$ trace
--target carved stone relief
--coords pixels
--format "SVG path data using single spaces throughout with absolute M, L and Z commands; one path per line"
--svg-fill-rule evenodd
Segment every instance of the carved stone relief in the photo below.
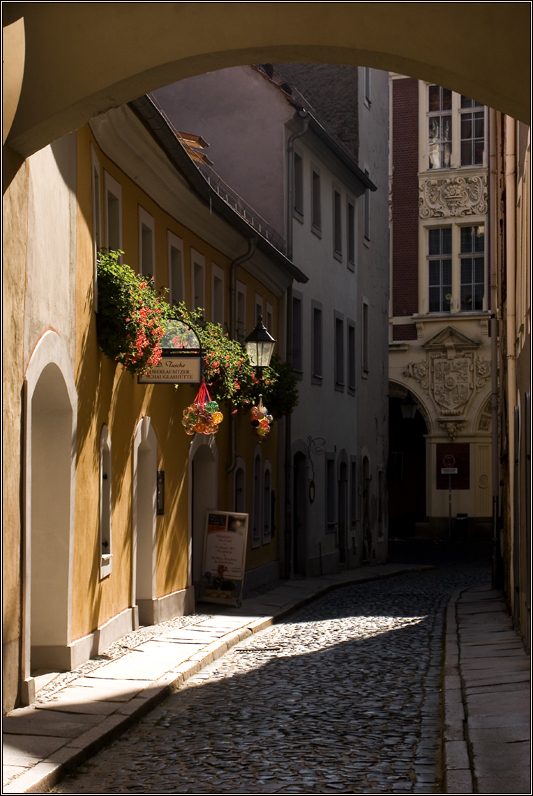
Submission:
M 451 421 L 451 420 L 438 418 L 438 421 L 441 426 L 446 432 L 450 438 L 452 442 L 455 440 L 456 435 L 460 432 L 465 428 L 466 422 L 464 419 Z
M 483 175 L 464 177 L 449 177 L 437 179 L 422 179 L 419 183 L 419 216 L 424 219 L 434 217 L 464 217 L 470 215 L 483 215 L 487 213 L 487 178 Z

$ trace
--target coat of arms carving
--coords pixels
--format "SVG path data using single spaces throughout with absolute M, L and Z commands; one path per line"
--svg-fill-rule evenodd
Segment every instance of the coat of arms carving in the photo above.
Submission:
M 432 217 L 462 217 L 470 215 L 484 215 L 487 211 L 487 178 L 483 175 L 474 175 L 467 177 L 453 177 L 421 180 L 419 184 L 419 214 L 421 218 L 426 219 Z

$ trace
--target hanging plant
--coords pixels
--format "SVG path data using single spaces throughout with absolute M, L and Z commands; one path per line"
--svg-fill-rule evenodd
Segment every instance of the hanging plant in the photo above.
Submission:
M 223 416 L 216 401 L 211 400 L 204 380 L 202 384 L 193 404 L 186 408 L 183 412 L 182 424 L 186 434 L 191 436 L 195 433 L 211 434 L 217 432 L 219 424 L 223 421 Z
M 162 355 L 161 343 L 166 325 L 172 311 L 162 295 L 156 292 L 153 278 L 136 274 L 129 266 L 119 262 L 119 257 L 125 253 L 121 251 L 111 251 L 107 253 L 99 252 L 97 261 L 98 293 L 97 334 L 100 347 L 106 356 L 119 362 L 133 375 L 144 375 L 160 362 Z

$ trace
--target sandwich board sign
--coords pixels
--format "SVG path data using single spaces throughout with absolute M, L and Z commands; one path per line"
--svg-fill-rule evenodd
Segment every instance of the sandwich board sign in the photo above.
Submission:
M 198 602 L 209 602 L 239 607 L 241 603 L 244 579 L 249 514 L 244 513 L 217 511 L 207 511 L 204 542 L 203 575 L 198 597 Z

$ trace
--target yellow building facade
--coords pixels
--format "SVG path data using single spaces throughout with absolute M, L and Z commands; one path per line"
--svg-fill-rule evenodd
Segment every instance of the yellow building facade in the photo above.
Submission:
M 21 220 L 18 250 L 13 254 L 25 267 L 11 274 L 10 303 L 4 329 L 20 346 L 11 351 L 6 406 L 12 427 L 11 468 L 4 491 L 13 508 L 13 534 L 15 539 L 17 484 L 22 478 L 21 552 L 8 544 L 4 608 L 6 682 L 4 709 L 35 699 L 36 677 L 43 672 L 67 670 L 102 652 L 113 640 L 138 627 L 194 611 L 202 569 L 203 544 L 207 510 L 244 512 L 250 515 L 244 588 L 252 588 L 279 575 L 278 537 L 282 456 L 278 422 L 261 444 L 252 431 L 249 413 L 233 413 L 223 404 L 224 419 L 217 435 L 186 435 L 182 424 L 183 410 L 193 402 L 200 384 L 142 384 L 118 363 L 105 356 L 98 345 L 96 253 L 99 248 L 124 250 L 123 260 L 136 272 L 154 276 L 157 289 L 170 288 L 169 299 L 205 309 L 204 317 L 243 338 L 255 327 L 260 312 L 283 354 L 286 291 L 296 272 L 287 259 L 239 214 L 211 190 L 179 142 L 180 156 L 195 172 L 196 189 L 128 107 L 104 115 L 28 159 L 27 169 L 16 178 L 4 200 L 11 232 Z M 26 231 L 20 217 L 19 193 L 26 196 Z M 22 597 L 18 599 L 16 571 L 22 570 Z

